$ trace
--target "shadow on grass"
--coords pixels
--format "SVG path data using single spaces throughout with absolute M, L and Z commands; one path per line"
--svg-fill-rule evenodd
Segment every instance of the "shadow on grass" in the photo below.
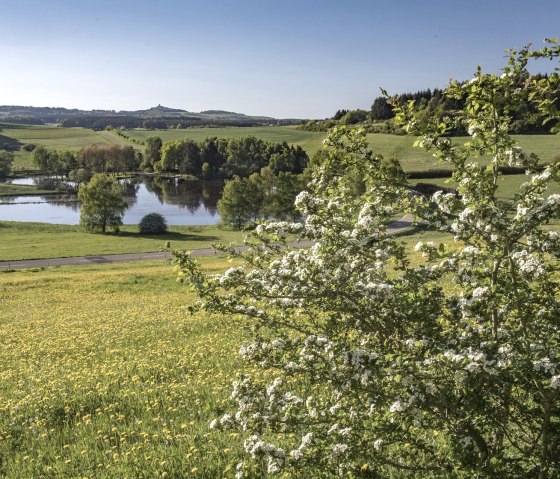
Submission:
M 18 140 L 4 135 L 0 134 L 0 145 L 1 149 L 4 149 L 10 151 L 15 151 L 19 150 L 22 145 Z
M 118 233 L 109 232 L 104 234 L 108 236 L 131 238 L 138 239 L 138 238 L 158 240 L 163 242 L 170 241 L 185 241 L 194 240 L 211 243 L 211 242 L 219 240 L 219 237 L 214 235 L 204 235 L 175 232 L 170 232 L 163 234 L 141 234 L 137 232 L 122 231 Z

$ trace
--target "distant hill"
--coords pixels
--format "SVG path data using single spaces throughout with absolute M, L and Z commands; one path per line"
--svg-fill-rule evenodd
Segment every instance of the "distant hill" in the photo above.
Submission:
M 129 111 L 101 110 L 84 110 L 53 107 L 42 107 L 7 105 L 1 105 L 0 110 L 0 121 L 24 124 L 35 124 L 56 123 L 66 127 L 83 127 L 97 129 L 102 129 L 108 126 L 130 128 L 142 127 L 159 129 L 174 128 L 185 128 L 193 126 L 248 126 L 271 125 L 288 125 L 299 124 L 302 120 L 296 119 L 279 119 L 263 116 L 251 116 L 239 113 L 222 110 L 208 110 L 197 113 L 181 109 L 167 107 L 160 105 L 143 110 Z

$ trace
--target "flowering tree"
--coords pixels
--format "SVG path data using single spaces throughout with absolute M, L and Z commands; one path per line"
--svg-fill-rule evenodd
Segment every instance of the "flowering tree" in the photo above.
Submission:
M 242 430 L 247 458 L 237 466 L 237 477 L 279 473 L 291 477 L 416 477 L 420 478 L 525 477 L 551 478 L 560 476 L 560 367 L 559 234 L 546 226 L 560 215 L 560 195 L 546 195 L 547 183 L 559 180 L 559 163 L 539 166 L 537 158 L 524 154 L 509 133 L 510 113 L 519 104 L 533 103 L 546 118 L 559 116 L 551 93 L 559 91 L 559 73 L 535 80 L 526 70 L 529 59 L 559 59 L 560 47 L 552 40 L 541 50 L 512 51 L 501 76 L 478 73 L 470 82 L 451 84 L 445 94 L 465 100 L 465 110 L 417 132 L 413 104 L 397 107 L 397 116 L 414 133 L 423 133 L 418 142 L 438 158 L 452 164 L 459 195 L 437 193 L 430 198 L 412 195 L 399 179 L 381 166 L 381 158 L 370 151 L 362 131 L 335 128 L 326 141 L 328 155 L 296 202 L 305 219 L 303 223 L 272 223 L 259 226 L 244 253 L 224 248 L 244 262 L 215 277 L 204 275 L 190 256 L 175 252 L 181 277 L 194 287 L 202 299 L 197 306 L 216 313 L 245 315 L 254 329 L 254 341 L 239 352 L 256 367 L 256 374 L 236 379 L 231 397 L 237 409 L 212 422 L 212 427 Z M 412 263 L 401 241 L 384 233 L 392 214 L 408 210 L 439 231 L 451 233 L 457 242 L 454 247 L 432 243 L 416 245 L 424 260 Z M 498 201 L 497 190 L 503 164 L 527 167 L 527 179 L 511 202 Z M 367 192 L 357 199 L 347 172 L 360 168 Z M 290 249 L 285 240 L 290 234 L 316 243 L 309 249 Z M 470 140 L 461 145 L 447 137 L 449 130 L 468 129 Z M 476 157 L 490 158 L 486 166 L 480 161 Z

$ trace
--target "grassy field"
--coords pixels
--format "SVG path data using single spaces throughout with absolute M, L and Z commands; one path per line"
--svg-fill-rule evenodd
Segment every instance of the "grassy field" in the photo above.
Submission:
M 179 139 L 189 139 L 200 141 L 210 136 L 225 137 L 256 136 L 264 140 L 278 142 L 285 141 L 290 144 L 299 145 L 306 150 L 309 156 L 313 156 L 322 146 L 326 133 L 303 131 L 291 126 L 290 127 L 218 128 L 194 128 L 179 130 L 172 130 L 158 131 L 138 129 L 124 132 L 132 139 L 142 141 L 151 136 L 160 136 L 164 142 Z M 400 136 L 388 134 L 371 134 L 366 135 L 373 151 L 382 155 L 387 158 L 398 158 L 406 172 L 416 170 L 423 171 L 435 168 L 449 168 L 446 164 L 435 165 L 431 154 L 425 152 L 420 148 L 413 148 L 414 138 L 410 136 Z M 537 154 L 544 161 L 549 161 L 560 155 L 560 137 L 551 135 L 519 135 L 514 136 L 527 152 Z M 468 137 L 457 137 L 455 141 L 460 142 L 468 141 Z
M 194 295 L 176 281 L 170 265 L 160 261 L 0 272 L 0 342 L 1 385 L 0 393 L 0 477 L 7 479 L 34 478 L 206 478 L 229 477 L 242 452 L 238 435 L 209 431 L 209 422 L 228 410 L 231 381 L 247 366 L 240 362 L 237 353 L 247 334 L 242 320 L 198 314 L 190 317 L 185 308 L 194 301 Z M 223 257 L 202 258 L 205 271 L 218 272 L 232 266 Z M 421 238 L 437 240 L 442 236 L 426 233 Z M 419 239 L 411 237 L 405 239 L 410 248 Z
M 187 313 L 185 308 L 195 300 L 191 291 L 176 282 L 171 266 L 161 261 L 152 262 L 82 266 L 0 272 L 0 365 L 0 476 L 4 479 L 37 478 L 172 478 L 176 479 L 233 477 L 234 467 L 243 453 L 238 434 L 210 431 L 209 422 L 232 408 L 229 398 L 232 381 L 248 367 L 238 357 L 239 346 L 247 340 L 247 323 L 239 319 Z M 409 250 L 418 240 L 451 242 L 448 236 L 431 231 L 403 238 Z M 221 256 L 201 259 L 206 272 L 220 272 L 232 265 Z M 420 252 L 412 256 L 413 264 L 421 262 Z
M 84 147 L 94 144 L 113 144 L 118 142 L 102 135 L 92 130 L 83 128 L 65 128 L 47 125 L 36 126 L 5 124 L 0 124 L 0 143 L 6 143 L 16 147 L 19 147 L 25 144 L 33 144 L 51 149 L 66 150 L 71 150 L 76 151 Z M 36 168 L 32 162 L 32 153 L 20 150 L 15 152 L 14 170 L 32 170 Z
M 130 253 L 157 251 L 169 240 L 172 248 L 189 250 L 208 247 L 213 241 L 232 242 L 241 242 L 246 233 L 219 228 L 215 226 L 170 226 L 167 235 L 139 235 L 137 226 L 124 226 L 119 234 L 93 234 L 82 231 L 78 226 L 35 223 L 0 222 L 0 261 L 107 254 Z
M 189 139 L 200 141 L 210 137 L 230 137 L 255 136 L 267 141 L 287 143 L 300 146 L 305 149 L 309 156 L 313 156 L 322 146 L 326 133 L 298 130 L 295 126 L 281 127 L 272 126 L 270 127 L 251 127 L 195 128 L 172 130 L 153 130 L 139 129 L 127 130 L 122 133 L 139 143 L 128 142 L 136 148 L 140 147 L 140 142 L 151 136 L 160 136 L 164 142 L 180 139 Z M 50 148 L 76 150 L 92 144 L 123 143 L 126 139 L 109 132 L 97 132 L 81 128 L 62 128 L 51 126 L 0 125 L 0 143 L 8 143 L 21 146 L 26 143 L 32 143 Z M 435 168 L 448 168 L 447 164 L 434 165 L 433 157 L 419 148 L 413 148 L 414 137 L 384 134 L 367 134 L 368 140 L 374 152 L 381 154 L 388 158 L 397 158 L 402 164 L 405 171 L 423 171 Z M 560 154 L 560 137 L 551 135 L 518 135 L 516 137 L 524 149 L 530 153 L 535 153 L 544 161 L 550 161 Z M 23 151 L 18 151 L 16 155 L 15 170 L 32 169 L 31 154 Z M 458 137 L 455 141 L 465 141 L 467 137 Z
M 530 177 L 522 174 L 516 175 L 504 175 L 500 176 L 499 180 L 497 196 L 501 199 L 512 199 L 515 193 L 519 191 L 519 187 L 525 182 L 529 181 Z M 411 183 L 422 182 L 429 183 L 452 188 L 456 188 L 458 185 L 449 178 L 425 178 L 427 179 L 415 180 L 411 180 Z M 547 191 L 548 194 L 556 194 L 560 193 L 560 183 L 551 183 Z
M 229 397 L 231 382 L 241 369 L 237 352 L 245 334 L 239 320 L 186 314 L 185 307 L 194 300 L 192 295 L 176 282 L 170 266 L 161 262 L 89 267 L 69 267 L 36 271 L 0 273 L 0 342 L 0 378 L 0 477 L 7 479 L 38 478 L 219 478 L 236 463 L 233 454 L 238 454 L 241 445 L 227 434 L 209 431 L 209 421 L 222 414 Z M 209 270 L 222 270 L 230 264 L 220 259 L 204 260 Z
M 201 141 L 209 137 L 228 138 L 236 138 L 246 136 L 254 136 L 266 141 L 277 142 L 286 142 L 290 144 L 302 146 L 310 156 L 322 147 L 322 142 L 326 135 L 320 132 L 314 132 L 299 130 L 292 126 L 284 127 L 270 126 L 272 127 L 231 127 L 209 128 L 196 128 L 169 130 L 155 130 L 138 129 L 126 130 L 124 133 L 132 139 L 142 142 L 152 136 L 158 136 L 165 142 L 181 139 L 189 139 L 197 141 Z

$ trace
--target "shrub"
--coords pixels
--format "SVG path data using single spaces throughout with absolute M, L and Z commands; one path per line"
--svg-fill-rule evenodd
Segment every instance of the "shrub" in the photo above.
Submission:
M 325 159 L 295 202 L 303 217 L 302 223 L 277 222 L 259 225 L 243 251 L 217 246 L 242 261 L 220 275 L 205 275 L 191 256 L 174 251 L 181 279 L 192 286 L 202 300 L 189 308 L 230 316 L 243 315 L 253 339 L 239 349 L 248 364 L 231 388 L 232 409 L 211 422 L 212 429 L 232 429 L 243 442 L 246 455 L 237 467 L 238 477 L 347 477 L 407 479 L 529 477 L 548 479 L 560 477 L 560 284 L 560 235 L 549 227 L 560 219 L 560 194 L 547 194 L 548 184 L 560 182 L 560 163 L 551 164 L 535 175 L 536 158 L 524 153 L 509 134 L 510 112 L 527 103 L 546 117 L 560 120 L 560 112 L 549 97 L 560 88 L 560 75 L 534 81 L 525 67 L 529 59 L 560 60 L 560 46 L 552 39 L 548 48 L 512 52 L 502 75 L 477 73 L 470 82 L 450 84 L 445 97 L 464 99 L 465 107 L 458 116 L 418 125 L 412 103 L 396 107 L 396 119 L 420 136 L 416 143 L 450 165 L 460 196 L 437 192 L 430 198 L 412 195 L 369 149 L 366 135 L 361 129 L 334 128 L 327 137 Z M 455 242 L 418 242 L 415 255 L 409 258 L 407 245 L 386 232 L 385 226 L 395 212 L 409 212 Z M 501 165 L 524 166 L 528 178 L 508 205 L 501 204 L 496 194 Z M 446 134 L 458 125 L 469 129 L 470 139 L 459 146 Z M 287 240 L 290 235 L 315 243 L 310 249 L 292 249 Z M 353 173 L 359 166 L 366 193 L 355 197 Z M 467 161 L 474 156 L 493 156 L 488 167 Z
M 32 152 L 36 147 L 36 145 L 34 144 L 24 144 L 20 149 L 28 152 Z
M 138 226 L 140 234 L 159 234 L 167 232 L 167 226 L 165 218 L 161 214 L 157 213 L 147 213 L 141 220 Z

